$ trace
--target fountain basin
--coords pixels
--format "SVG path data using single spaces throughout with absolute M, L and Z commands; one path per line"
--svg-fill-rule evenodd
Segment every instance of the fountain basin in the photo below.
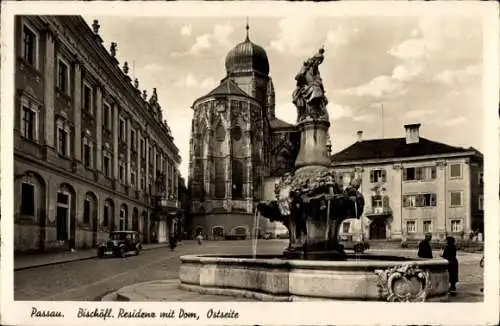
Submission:
M 265 301 L 335 300 L 378 301 L 421 301 L 446 297 L 449 285 L 447 268 L 448 262 L 442 259 L 413 259 L 404 257 L 362 254 L 360 255 L 348 255 L 347 260 L 343 261 L 286 260 L 281 257 L 269 255 L 260 255 L 255 258 L 250 256 L 200 255 L 182 256 L 179 272 L 180 287 L 186 290 L 195 291 L 204 294 L 239 296 Z M 403 267 L 409 265 L 413 266 L 407 270 Z M 399 298 L 406 298 L 409 300 L 396 300 Z

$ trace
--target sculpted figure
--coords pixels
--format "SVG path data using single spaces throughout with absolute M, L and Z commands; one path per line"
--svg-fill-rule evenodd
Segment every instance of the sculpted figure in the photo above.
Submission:
M 322 81 L 319 70 L 319 66 L 324 60 L 324 49 L 322 48 L 314 56 L 305 61 L 301 69 L 294 79 L 297 81 L 296 88 L 292 94 L 293 102 L 296 106 L 298 111 L 298 117 L 297 121 L 299 122 L 309 116 L 314 119 L 317 119 L 321 118 L 328 119 L 326 108 L 328 101 L 325 95 L 324 87 Z

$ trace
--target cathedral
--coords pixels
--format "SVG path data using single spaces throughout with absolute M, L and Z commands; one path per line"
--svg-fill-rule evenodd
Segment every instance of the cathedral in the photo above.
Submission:
M 246 30 L 246 39 L 230 50 L 225 59 L 226 75 L 215 89 L 194 101 L 192 108 L 194 112 L 191 129 L 189 173 L 189 184 L 191 196 L 190 217 L 190 226 L 193 234 L 202 233 L 206 238 L 215 240 L 248 238 L 258 231 L 260 235 L 266 230 L 262 219 L 259 227 L 254 225 L 254 215 L 257 203 L 264 198 L 264 185 L 267 180 L 293 170 L 300 143 L 300 133 L 296 126 L 279 119 L 275 115 L 275 93 L 272 80 L 269 75 L 270 67 L 266 52 L 262 47 L 251 42 L 248 33 L 249 28 L 247 23 Z

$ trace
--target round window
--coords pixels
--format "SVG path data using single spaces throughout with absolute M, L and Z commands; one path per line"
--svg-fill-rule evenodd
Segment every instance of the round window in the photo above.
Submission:
M 241 139 L 242 133 L 241 128 L 238 126 L 234 127 L 233 126 L 232 135 L 233 139 L 237 141 L 239 141 Z

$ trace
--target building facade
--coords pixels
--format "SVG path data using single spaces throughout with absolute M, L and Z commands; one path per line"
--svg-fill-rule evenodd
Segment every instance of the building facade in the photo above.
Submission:
M 347 182 L 351 178 L 358 177 L 362 179 L 361 189 L 366 201 L 364 213 L 361 219 L 357 221 L 351 220 L 345 221 L 340 230 L 340 234 L 363 233 L 365 239 L 422 239 L 425 233 L 432 233 L 434 239 L 443 240 L 448 234 L 457 238 L 468 237 L 471 231 L 483 230 L 483 155 L 475 149 L 454 147 L 420 137 L 419 131 L 420 124 L 405 125 L 406 138 L 362 140 L 362 131 L 358 131 L 359 141 L 332 156 L 333 165 L 342 175 L 342 180 Z
M 226 76 L 214 90 L 196 100 L 192 107 L 194 112 L 191 133 L 189 177 L 189 187 L 191 194 L 190 216 L 192 234 L 202 233 L 212 239 L 221 239 L 229 237 L 248 237 L 254 230 L 254 215 L 256 204 L 263 198 L 264 186 L 264 179 L 272 175 L 279 175 L 294 168 L 300 136 L 296 127 L 275 117 L 275 95 L 273 83 L 269 73 L 269 63 L 265 49 L 249 41 L 247 25 L 247 36 L 244 42 L 237 45 L 227 54 L 225 62 Z
M 90 248 L 110 230 L 138 230 L 145 241 L 166 241 L 166 228 L 165 209 L 174 210 L 179 206 L 176 197 L 180 157 L 167 124 L 163 119 L 156 90 L 147 101 L 146 91 L 140 92 L 138 80 L 129 77 L 127 61 L 121 65 L 116 58 L 117 44 L 112 41 L 108 53 L 99 34 L 99 25 L 96 20 L 90 27 L 81 16 L 17 16 L 15 24 L 15 49 L 16 53 L 14 146 L 15 202 L 15 252 Z M 158 196 L 168 197 L 167 207 L 158 212 Z

